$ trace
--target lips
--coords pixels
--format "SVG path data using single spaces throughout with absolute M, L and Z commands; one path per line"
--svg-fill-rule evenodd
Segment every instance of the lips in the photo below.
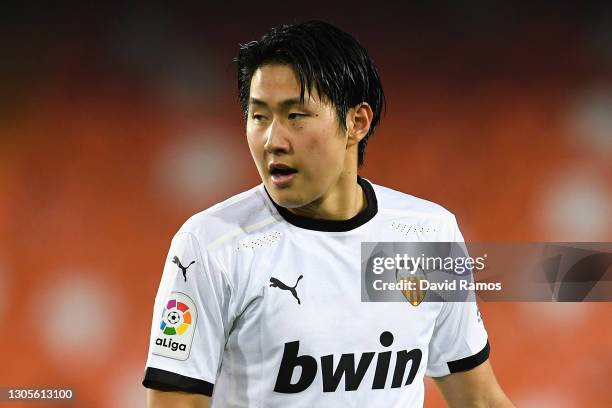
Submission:
M 295 177 L 298 170 L 287 165 L 283 163 L 271 163 L 268 167 L 269 172 L 273 183 L 276 187 L 284 187 L 288 186 Z

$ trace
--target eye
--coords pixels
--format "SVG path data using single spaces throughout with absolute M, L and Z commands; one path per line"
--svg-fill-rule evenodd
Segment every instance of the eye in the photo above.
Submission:
M 306 117 L 307 115 L 299 113 L 290 113 L 288 116 L 288 117 L 290 120 L 294 120 L 299 118 L 302 117 Z
M 263 115 L 255 113 L 256 114 L 252 114 L 252 119 L 257 122 L 264 120 L 266 118 Z

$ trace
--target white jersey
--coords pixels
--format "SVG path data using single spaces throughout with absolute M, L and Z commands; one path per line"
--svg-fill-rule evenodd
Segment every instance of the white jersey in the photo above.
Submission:
M 178 390 L 212 396 L 212 407 L 280 407 L 303 406 L 330 407 L 421 407 L 424 399 L 424 375 L 436 377 L 473 368 L 486 360 L 489 354 L 487 335 L 475 303 L 423 302 L 419 304 L 386 302 L 361 302 L 361 242 L 404 241 L 463 241 L 454 216 L 436 204 L 359 179 L 367 199 L 367 208 L 352 219 L 344 221 L 317 220 L 298 216 L 275 204 L 261 184 L 191 217 L 173 238 L 155 303 L 150 346 L 143 383 L 146 387 L 163 390 Z

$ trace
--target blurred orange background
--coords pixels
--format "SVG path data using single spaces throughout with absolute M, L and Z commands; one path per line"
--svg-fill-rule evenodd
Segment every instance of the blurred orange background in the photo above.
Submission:
M 467 241 L 612 241 L 612 7 L 591 5 L 526 8 L 514 2 L 479 2 L 471 9 L 443 1 L 431 6 L 346 7 L 310 2 L 298 12 L 281 3 L 262 6 L 217 3 L 181 8 L 169 6 L 140 8 L 110 4 L 98 6 L 45 6 L 5 10 L 0 48 L 0 318 L 2 322 L 0 386 L 57 386 L 73 388 L 77 407 L 143 407 L 146 392 L 140 384 L 146 358 L 153 301 L 171 237 L 187 217 L 260 182 L 244 139 L 244 126 L 237 100 L 233 58 L 240 43 L 256 38 L 277 24 L 315 19 L 327 20 L 352 33 L 369 51 L 378 66 L 387 95 L 388 111 L 369 145 L 361 175 L 375 182 L 436 202 L 455 213 Z M 480 303 L 492 347 L 491 359 L 502 387 L 519 408 L 611 407 L 612 332 L 610 303 Z M 426 408 L 445 406 L 435 386 L 427 379 Z

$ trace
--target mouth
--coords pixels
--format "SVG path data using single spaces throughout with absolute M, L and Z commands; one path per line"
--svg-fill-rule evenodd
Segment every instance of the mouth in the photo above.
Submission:
M 272 180 L 273 184 L 278 187 L 284 187 L 288 186 L 291 181 L 295 178 L 296 173 L 299 171 L 287 165 L 280 163 L 272 163 L 268 166 L 268 170 Z

